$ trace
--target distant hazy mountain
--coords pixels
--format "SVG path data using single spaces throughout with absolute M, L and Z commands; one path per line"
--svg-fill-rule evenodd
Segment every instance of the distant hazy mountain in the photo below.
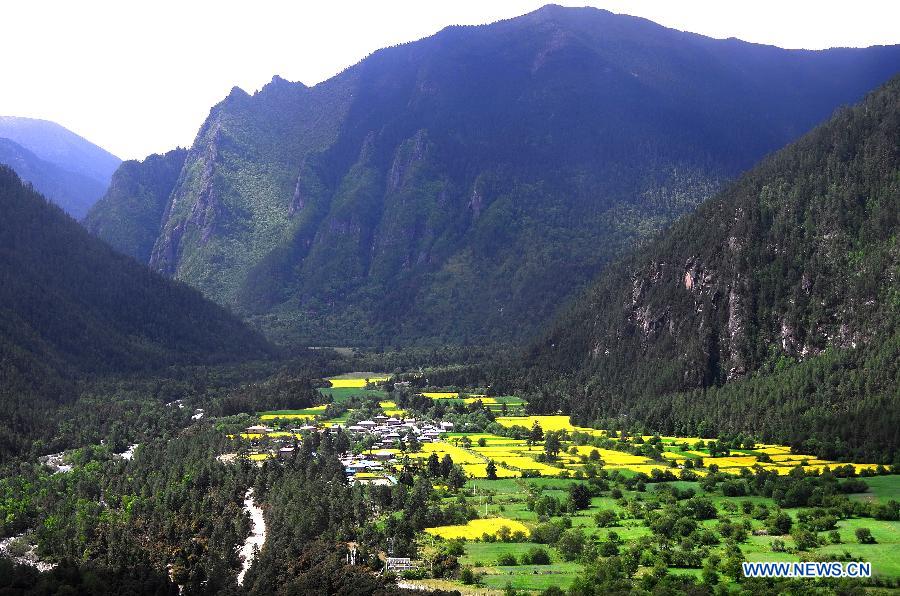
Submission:
M 102 238 L 122 252 L 131 256 L 143 263 L 148 263 L 155 243 L 161 229 L 163 215 L 168 204 L 169 196 L 183 167 L 187 153 L 186 149 L 177 149 L 162 155 L 152 155 L 141 161 L 126 161 L 116 170 L 106 194 L 94 207 L 82 223 L 92 232 Z
M 112 174 L 121 162 L 119 158 L 56 123 L 44 120 L 4 116 L 0 116 L 0 163 L 9 165 L 25 180 L 32 183 L 36 189 L 77 219 L 81 219 L 89 209 L 106 191 Z
M 311 343 L 481 342 L 516 339 L 533 332 L 624 248 L 650 235 L 712 195 L 727 180 L 829 116 L 839 105 L 853 102 L 900 69 L 900 47 L 795 51 L 674 31 L 645 20 L 598 10 L 549 6 L 523 17 L 479 27 L 450 27 L 424 40 L 382 50 L 314 88 L 276 78 L 253 97 L 237 88 L 209 114 L 170 193 L 150 259 L 152 266 L 202 290 L 205 294 L 253 319 L 275 337 Z M 130 254 L 159 224 L 143 212 L 133 222 L 112 196 L 99 209 L 116 213 L 97 233 Z
M 58 124 L 46 120 L 6 116 L 0 116 L 0 137 L 7 138 L 24 147 L 42 159 L 69 171 L 94 179 L 104 186 L 108 185 L 112 174 L 122 160 L 100 147 Z
M 62 208 L 76 219 L 82 218 L 88 210 L 106 190 L 106 186 L 97 180 L 64 169 L 53 163 L 43 160 L 24 147 L 6 138 L 0 138 L 0 164 L 7 164 L 23 179 L 32 183 L 35 189 Z
M 896 399 L 900 378 L 900 81 L 899 76 L 851 109 L 840 110 L 830 121 L 768 159 L 633 256 L 607 269 L 589 293 L 529 354 L 534 384 L 554 386 L 533 404 L 552 412 L 559 406 L 584 420 L 638 420 L 657 430 L 694 436 L 706 429 L 721 433 L 753 432 L 765 440 L 789 441 L 828 455 L 853 453 L 854 458 L 891 461 L 900 447 L 900 400 Z

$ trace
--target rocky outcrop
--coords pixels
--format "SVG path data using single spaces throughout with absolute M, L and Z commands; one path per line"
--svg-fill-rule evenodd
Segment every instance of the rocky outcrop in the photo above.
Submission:
M 218 198 L 216 188 L 213 182 L 218 155 L 221 130 L 221 124 L 217 122 L 212 133 L 212 138 L 206 148 L 206 153 L 203 159 L 203 171 L 200 179 L 197 199 L 192 208 L 188 224 L 197 228 L 200 232 L 200 243 L 206 243 L 214 232 L 217 220 L 224 215 L 224 210 Z
M 402 144 L 395 153 L 395 157 L 388 174 L 387 192 L 390 193 L 397 191 L 406 180 L 406 176 L 412 169 L 415 164 L 420 163 L 424 158 L 426 149 L 427 135 L 425 129 L 420 129 L 413 138 Z
M 305 205 L 305 200 L 302 185 L 301 175 L 298 175 L 294 190 L 293 196 L 292 196 L 289 209 L 289 215 L 293 217 L 303 209 Z
M 210 119 L 198 136 L 206 140 L 202 143 L 195 143 L 195 147 L 189 153 L 185 161 L 185 169 L 182 173 L 162 218 L 163 224 L 161 235 L 154 246 L 150 258 L 150 266 L 158 271 L 171 275 L 176 275 L 181 254 L 181 243 L 184 236 L 195 230 L 199 232 L 199 242 L 207 243 L 214 232 L 217 219 L 223 216 L 223 209 L 218 199 L 215 183 L 215 170 L 222 130 L 221 116 Z M 197 176 L 196 186 L 185 184 L 185 179 Z M 179 216 L 185 209 L 188 213 L 187 217 Z M 199 170 L 199 177 L 195 174 Z

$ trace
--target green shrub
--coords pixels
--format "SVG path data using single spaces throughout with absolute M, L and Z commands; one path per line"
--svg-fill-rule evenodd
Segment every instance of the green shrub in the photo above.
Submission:
M 552 562 L 549 553 L 545 548 L 538 546 L 534 546 L 521 556 L 522 565 L 548 565 Z

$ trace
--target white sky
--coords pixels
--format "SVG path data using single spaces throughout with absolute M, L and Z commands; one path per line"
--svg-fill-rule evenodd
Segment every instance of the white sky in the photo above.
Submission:
M 319 0 L 272 1 L 266 0 L 158 0 L 140 2 L 128 0 L 15 0 L 3 3 L 0 27 L 0 115 L 30 116 L 56 121 L 127 160 L 190 144 L 209 111 L 235 84 L 252 93 L 276 74 L 311 85 L 329 77 L 381 47 L 422 38 L 450 24 L 479 24 L 520 15 L 540 7 L 548 0 Z M 647 18 L 670 27 L 720 38 L 730 37 L 791 48 L 819 48 L 900 43 L 900 3 L 896 0 L 614 0 L 569 2 L 558 0 L 557 4 L 595 6 Z

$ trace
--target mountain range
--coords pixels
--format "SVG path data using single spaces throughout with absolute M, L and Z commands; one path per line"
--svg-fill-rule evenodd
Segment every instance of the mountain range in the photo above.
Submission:
M 81 219 L 95 202 L 106 192 L 113 173 L 122 161 L 105 150 L 54 122 L 38 119 L 4 116 L 0 116 L 0 163 L 10 166 L 25 180 L 33 184 L 38 191 L 61 207 L 76 219 Z
M 675 31 L 638 18 L 596 10 L 550 6 L 521 17 L 484 26 L 448 28 L 427 39 L 379 51 L 314 88 L 276 78 L 253 96 L 237 88 L 210 112 L 170 189 L 173 171 L 145 176 L 154 180 L 152 197 L 116 184 L 88 217 L 88 226 L 104 240 L 242 314 L 277 340 L 310 344 L 488 343 L 519 340 L 532 334 L 623 249 L 646 238 L 714 194 L 728 180 L 888 78 L 900 67 L 900 47 L 793 51 Z M 128 164 L 130 180 L 140 168 L 151 164 Z M 146 207 L 131 210 L 118 204 L 143 202 Z

